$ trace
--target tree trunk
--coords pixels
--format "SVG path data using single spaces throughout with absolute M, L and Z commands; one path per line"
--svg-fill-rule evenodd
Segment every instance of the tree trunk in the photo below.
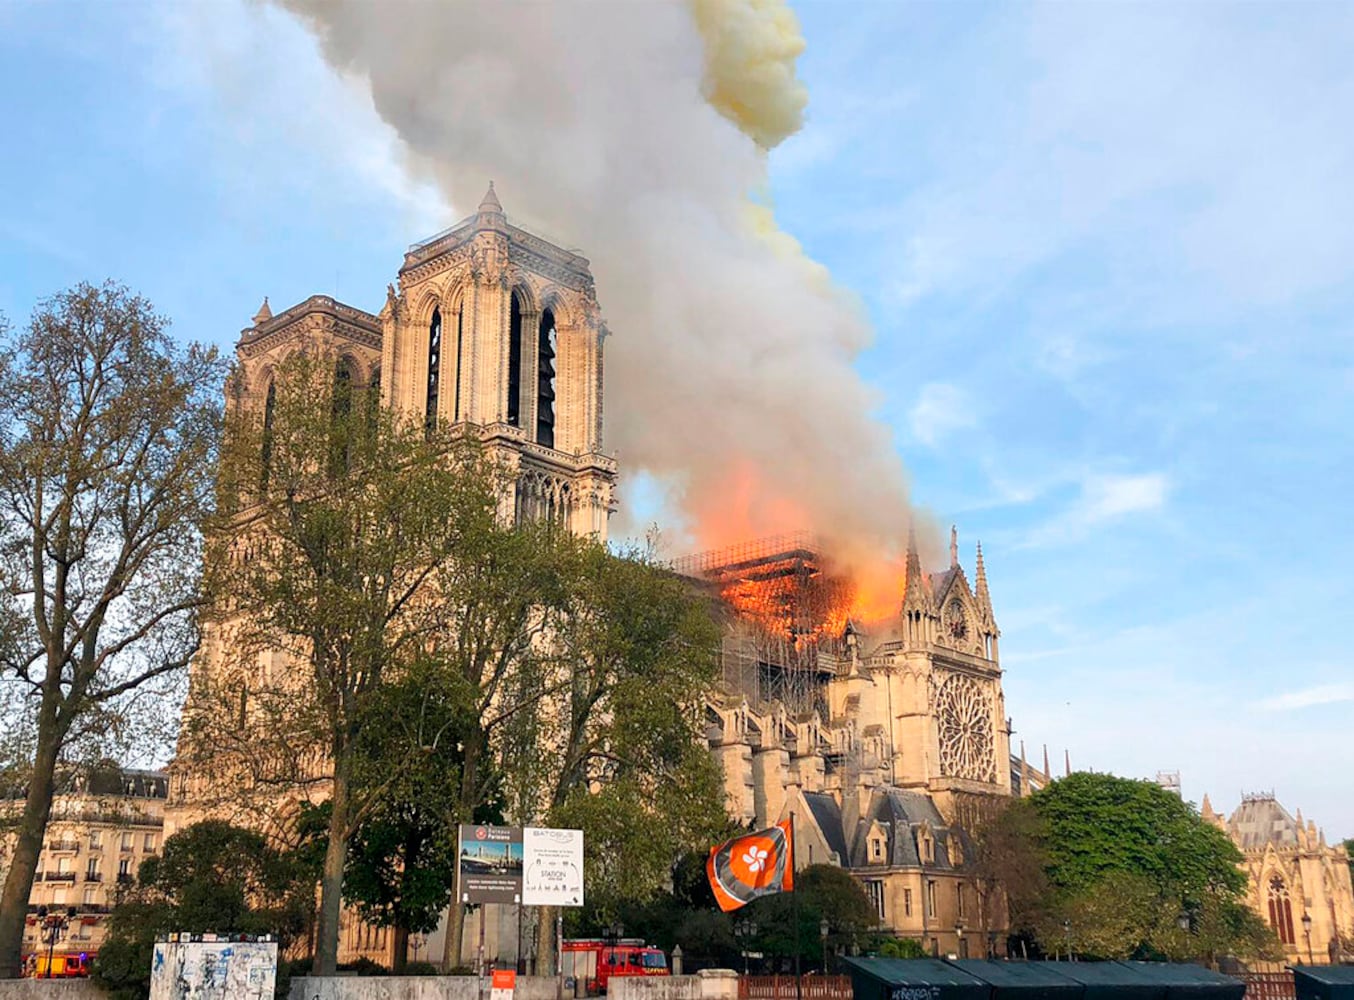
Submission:
M 56 707 L 53 702 L 50 706 L 44 705 L 39 723 L 38 746 L 11 864 L 0 897 L 0 980 L 20 978 L 22 942 L 32 885 L 53 800 L 55 767 L 60 743 L 57 733 Z
M 394 926 L 393 942 L 392 971 L 393 975 L 404 975 L 407 969 L 408 959 L 408 949 L 410 933 L 408 926 L 398 919 Z
M 537 925 L 536 974 L 540 976 L 556 974 L 559 968 L 558 950 L 560 945 L 556 940 L 556 923 L 560 907 L 552 906 L 543 906 L 538 909 Z
M 463 937 L 466 911 L 465 906 L 459 899 L 453 898 L 449 915 L 447 936 L 443 962 L 446 972 L 459 968 L 463 965 L 463 956 L 462 941 Z
M 320 902 L 317 920 L 315 971 L 317 976 L 333 976 L 336 970 L 342 897 L 342 883 L 348 835 L 349 794 L 347 768 L 342 754 L 336 754 L 327 847 L 322 871 Z

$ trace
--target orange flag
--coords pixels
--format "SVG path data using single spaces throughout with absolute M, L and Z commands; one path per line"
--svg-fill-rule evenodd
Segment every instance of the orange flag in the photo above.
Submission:
M 740 908 L 756 898 L 783 891 L 793 891 L 794 851 L 791 821 L 785 820 L 770 828 L 737 837 L 711 849 L 707 864 L 707 873 L 714 896 L 721 909 L 726 912 Z

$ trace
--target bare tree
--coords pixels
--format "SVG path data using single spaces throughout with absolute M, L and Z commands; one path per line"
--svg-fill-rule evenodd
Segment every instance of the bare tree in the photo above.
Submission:
M 214 350 L 192 345 L 181 349 L 166 335 L 167 324 L 146 300 L 110 282 L 99 288 L 83 283 L 40 304 L 23 334 L 4 337 L 0 357 L 0 571 L 7 600 L 3 608 L 0 679 L 23 694 L 19 704 L 33 735 L 33 760 L 12 859 L 0 900 L 0 979 L 18 977 L 28 899 L 51 807 L 56 772 L 64 750 L 88 728 L 111 726 L 136 689 L 183 667 L 197 647 L 201 523 L 212 507 L 212 473 L 220 426 L 218 396 L 222 369 Z

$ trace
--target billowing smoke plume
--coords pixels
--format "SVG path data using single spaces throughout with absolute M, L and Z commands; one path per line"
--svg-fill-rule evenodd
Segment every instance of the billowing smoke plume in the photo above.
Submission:
M 388 5 L 359 0 L 278 0 L 314 28 L 331 65 L 369 78 L 376 109 L 407 144 L 414 162 L 431 171 L 453 205 L 468 212 L 492 177 L 509 218 L 557 242 L 580 246 L 592 262 L 603 314 L 613 335 L 607 342 L 606 438 L 628 475 L 644 469 L 666 484 L 695 544 L 709 548 L 783 531 L 812 529 L 852 563 L 896 553 L 909 521 L 905 479 L 885 428 L 867 416 L 872 400 L 851 363 L 870 335 L 858 309 L 750 197 L 765 184 L 765 150 L 799 128 L 808 96 L 793 68 L 803 44 L 797 22 L 782 0 L 695 0 L 691 3 L 493 3 L 465 0 Z

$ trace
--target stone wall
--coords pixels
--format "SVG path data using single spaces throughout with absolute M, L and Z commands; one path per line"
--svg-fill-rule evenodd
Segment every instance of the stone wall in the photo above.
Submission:
M 608 985 L 608 1000 L 703 1000 L 703 977 L 696 975 L 686 976 L 646 977 L 637 976 L 612 978 Z
M 480 1000 L 489 996 L 489 982 L 469 976 L 389 977 L 364 977 L 345 976 L 329 978 L 305 977 L 292 979 L 289 1000 Z M 519 976 L 515 991 L 515 1000 L 557 1000 L 559 984 L 555 977 L 535 977 Z
M 0 981 L 0 1000 L 107 1000 L 106 994 L 87 979 L 56 980 L 24 979 Z
M 488 1000 L 489 982 L 468 976 L 396 977 L 362 977 L 347 976 L 328 978 L 308 977 L 292 979 L 289 1000 Z M 609 1000 L 737 1000 L 738 982 L 736 973 L 728 970 L 706 970 L 696 975 L 663 977 L 618 977 L 610 981 Z M 522 977 L 517 978 L 514 1000 L 556 1000 L 560 984 L 555 977 Z M 9 1000 L 1 992 L 0 1000 Z

